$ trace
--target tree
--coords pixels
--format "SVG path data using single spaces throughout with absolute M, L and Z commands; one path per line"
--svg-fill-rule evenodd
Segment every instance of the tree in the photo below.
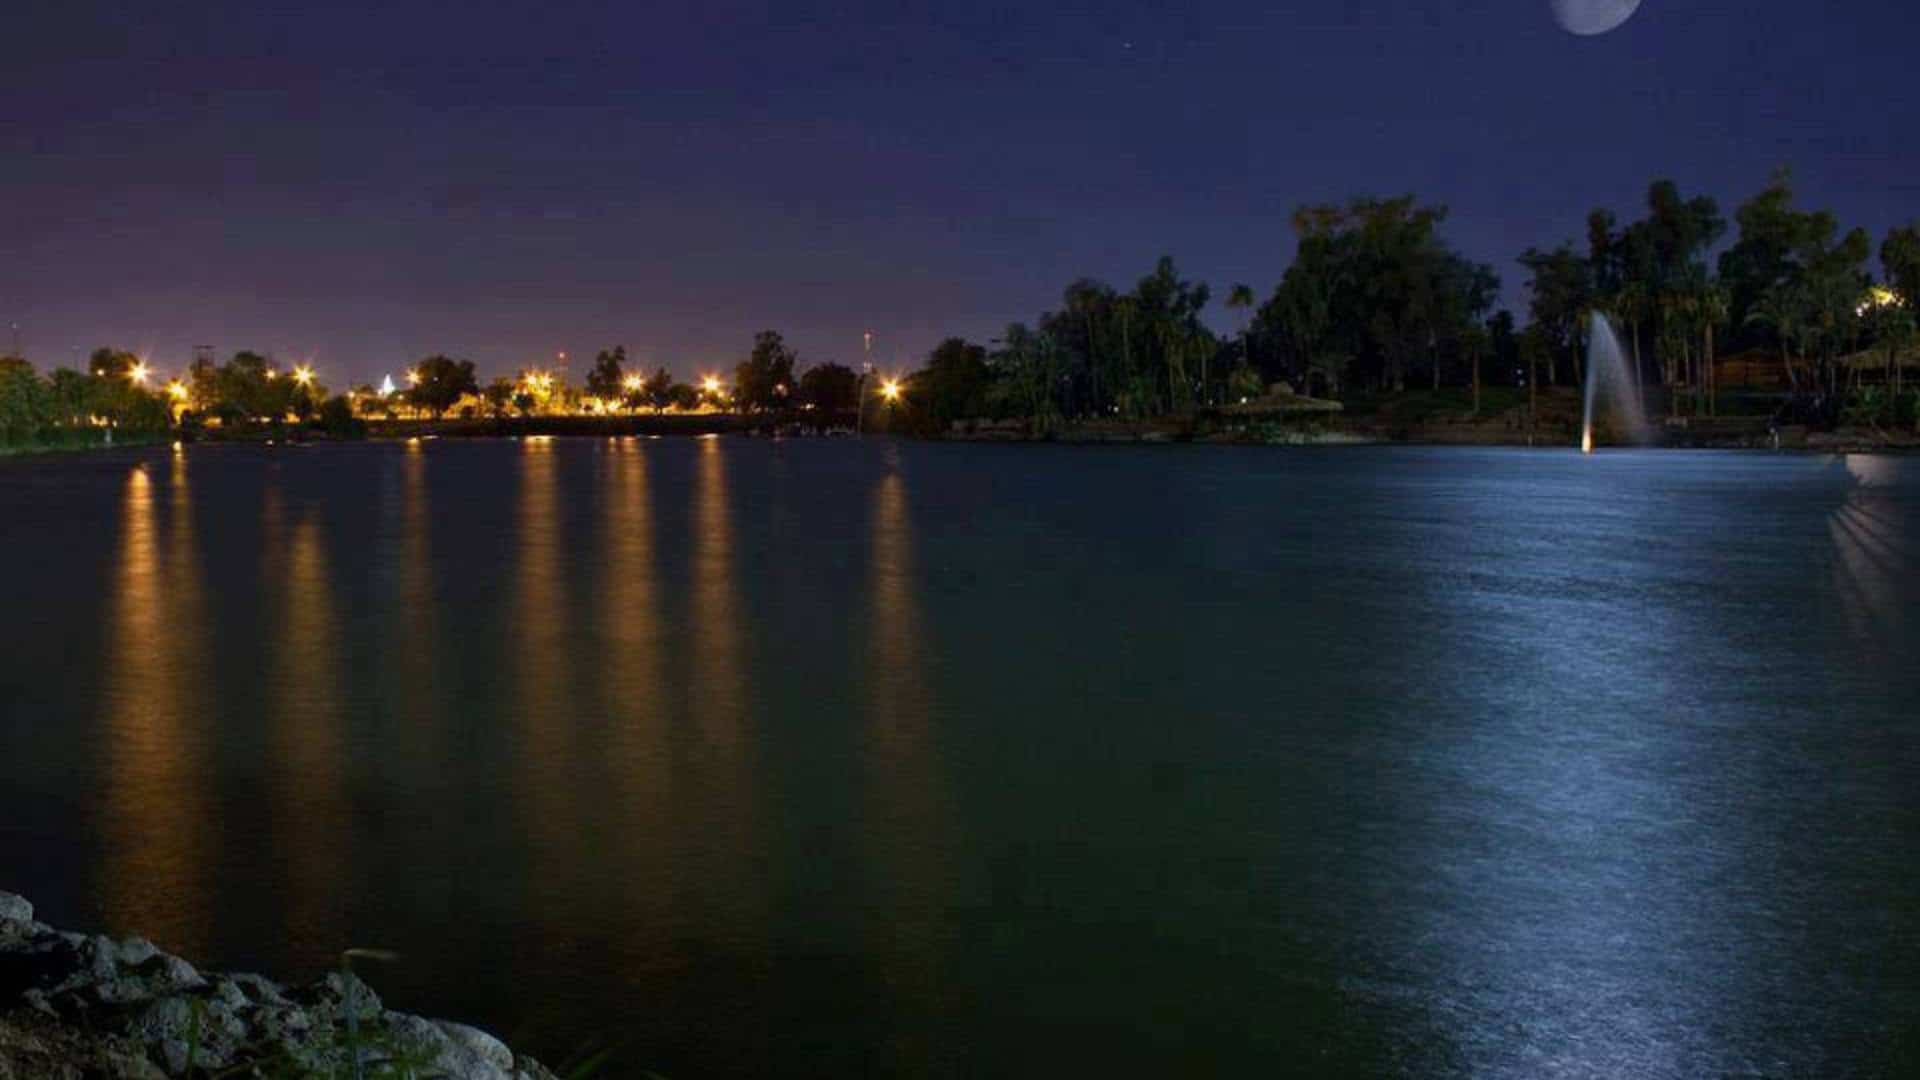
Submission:
M 50 374 L 47 381 L 48 396 L 55 424 L 76 426 L 86 423 L 93 410 L 94 379 L 68 368 L 58 368 Z
M 668 388 L 667 395 L 668 403 L 674 408 L 685 411 L 697 408 L 700 400 L 700 392 L 698 388 L 686 383 L 671 383 Z
M 1920 220 L 1911 224 L 1890 229 L 1880 248 L 1880 255 L 1887 283 L 1910 311 L 1920 304 Z
M 1772 331 L 1781 353 L 1782 365 L 1796 394 L 1800 383 L 1792 361 L 1792 351 L 1802 338 L 1804 313 L 1807 306 L 1797 282 L 1783 281 L 1775 284 L 1753 301 L 1746 314 L 1744 324 L 1751 327 L 1763 327 Z
M 28 362 L 19 356 L 0 357 L 0 445 L 23 445 L 36 440 L 44 429 L 52 425 L 54 413 L 51 393 Z
M 1876 345 L 1884 352 L 1886 359 L 1884 373 L 1885 386 L 1896 396 L 1903 391 L 1903 379 L 1901 355 L 1914 341 L 1917 329 L 1913 309 L 1896 293 L 1871 298 L 1866 307 L 1866 323 Z
M 859 404 L 860 376 L 850 368 L 837 363 L 824 363 L 811 366 L 801 375 L 798 387 L 800 400 L 822 414 L 824 419 L 839 414 L 852 412 Z
M 364 437 L 366 428 L 364 423 L 354 415 L 351 403 L 343 396 L 336 395 L 325 400 L 318 410 L 320 427 L 331 437 L 337 439 L 356 439 Z
M 1059 402 L 1054 390 L 1060 374 L 1060 351 L 1050 335 L 1037 332 L 1020 323 L 1009 324 L 989 362 L 994 375 L 987 401 L 988 411 L 1001 415 L 1024 416 L 1040 434 L 1052 430 L 1061 417 Z
M 766 330 L 757 334 L 750 356 L 736 367 L 735 376 L 736 399 L 741 407 L 749 411 L 778 407 L 786 404 L 794 382 L 793 372 L 798 358 L 776 331 Z
M 1490 351 L 1491 335 L 1484 326 L 1476 324 L 1467 328 L 1461 335 L 1461 346 L 1469 361 L 1471 370 L 1472 411 L 1475 416 L 1479 415 L 1481 408 L 1481 364 L 1483 357 Z
M 947 338 L 932 350 L 925 368 L 914 375 L 911 382 L 913 402 L 935 431 L 946 431 L 954 421 L 976 418 L 986 414 L 986 393 L 991 377 L 985 348 L 960 338 Z
M 674 385 L 670 371 L 663 366 L 658 368 L 645 379 L 642 389 L 643 398 L 657 413 L 665 409 L 673 400 L 672 390 Z
M 497 420 L 505 419 L 509 411 L 513 407 L 516 390 L 515 380 L 509 377 L 499 376 L 490 381 L 482 391 L 481 396 L 490 416 Z
M 1813 216 L 1795 209 L 1790 169 L 1776 169 L 1763 189 L 1734 210 L 1738 238 L 1718 259 L 1719 278 L 1728 291 L 1731 318 L 1739 325 L 1761 327 L 1767 320 L 1751 318 L 1754 310 L 1765 302 L 1764 298 L 1792 275 L 1792 252 L 1803 244 L 1807 231 L 1819 227 Z
M 193 395 L 203 406 L 219 416 L 223 425 L 245 427 L 259 421 L 279 424 L 291 408 L 296 389 L 294 382 L 274 370 L 267 357 L 243 349 L 218 369 L 208 370 L 204 365 L 195 369 Z
M 1907 225 L 1890 229 L 1880 248 L 1880 256 L 1886 280 L 1894 294 L 1894 302 L 1881 308 L 1894 313 L 1883 317 L 1892 321 L 1885 329 L 1892 335 L 1882 335 L 1888 341 L 1890 376 L 1896 395 L 1904 390 L 1904 366 L 1899 359 L 1899 351 L 1913 340 L 1916 318 L 1920 318 L 1920 221 Z
M 1226 309 L 1240 314 L 1241 358 L 1243 363 L 1251 368 L 1253 364 L 1250 346 L 1249 330 L 1251 323 L 1249 316 L 1256 303 L 1254 291 L 1248 284 L 1236 283 L 1229 288 L 1225 303 Z
M 1539 346 L 1543 348 L 1549 386 L 1557 382 L 1557 356 L 1563 351 L 1577 357 L 1584 343 L 1584 322 L 1594 303 L 1590 263 L 1576 254 L 1569 244 L 1546 252 L 1530 248 L 1518 260 L 1529 271 L 1529 320 Z
M 94 350 L 90 357 L 88 368 L 89 373 L 101 378 L 125 380 L 133 368 L 140 363 L 139 358 L 133 353 L 106 347 L 102 347 Z
M 413 370 L 414 384 L 408 392 L 409 399 L 416 407 L 424 409 L 437 419 L 450 408 L 465 394 L 478 394 L 473 362 L 456 360 L 446 356 L 436 354 L 421 361 Z
M 1515 318 L 1510 311 L 1503 309 L 1494 313 L 1486 322 L 1489 336 L 1488 346 L 1496 381 L 1505 385 L 1515 385 L 1519 383 L 1520 354 Z
M 616 345 L 613 349 L 599 351 L 586 377 L 586 385 L 590 394 L 604 402 L 611 403 L 621 400 L 626 392 L 624 386 L 624 370 L 626 359 L 624 346 Z
M 1273 297 L 1260 310 L 1251 334 L 1283 354 L 1283 369 L 1299 372 L 1309 390 L 1317 376 L 1331 395 L 1349 374 L 1382 389 L 1404 390 L 1409 366 L 1424 356 L 1438 381 L 1443 357 L 1463 353 L 1460 338 L 1487 311 L 1498 282 L 1491 269 L 1461 257 L 1438 234 L 1447 210 L 1439 205 L 1419 205 L 1411 195 L 1392 198 L 1362 197 L 1345 203 L 1304 206 L 1295 212 L 1292 223 L 1298 238 L 1295 256 Z

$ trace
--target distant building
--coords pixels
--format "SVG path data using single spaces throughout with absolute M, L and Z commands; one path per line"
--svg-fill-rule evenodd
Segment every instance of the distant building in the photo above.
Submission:
M 1792 384 L 1781 353 L 1776 350 L 1751 349 L 1718 357 L 1714 364 L 1715 386 L 1720 389 L 1789 390 Z M 1805 361 L 1795 360 L 1797 367 L 1805 371 Z

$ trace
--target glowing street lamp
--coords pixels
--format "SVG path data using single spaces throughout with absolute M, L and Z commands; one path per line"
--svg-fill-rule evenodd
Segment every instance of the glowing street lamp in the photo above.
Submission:
M 423 377 L 418 369 L 412 369 L 407 372 L 407 380 L 411 386 L 418 386 L 422 381 Z
M 1873 310 L 1905 307 L 1905 300 L 1899 293 L 1883 285 L 1876 285 L 1870 287 L 1856 309 L 1856 314 L 1863 317 Z
M 166 383 L 166 390 L 169 396 L 177 402 L 185 403 L 189 396 L 188 387 L 177 378 Z
M 717 397 L 721 395 L 722 389 L 721 381 L 715 376 L 709 375 L 704 378 L 702 385 L 704 392 L 710 395 Z
M 901 383 L 896 379 L 884 379 L 880 390 L 882 397 L 890 404 L 897 403 L 903 392 Z
M 644 381 L 643 377 L 637 374 L 629 374 L 624 377 L 622 384 L 624 389 L 630 393 L 636 393 L 643 389 L 644 385 Z
M 314 379 L 313 369 L 307 365 L 299 365 L 294 369 L 292 377 L 297 384 L 303 387 L 310 386 Z
M 137 361 L 128 368 L 127 376 L 133 384 L 142 386 L 146 385 L 149 375 L 149 367 L 145 361 Z

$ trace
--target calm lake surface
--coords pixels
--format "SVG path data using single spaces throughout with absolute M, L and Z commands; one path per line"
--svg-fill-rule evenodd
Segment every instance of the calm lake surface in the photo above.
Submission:
M 206 964 L 307 979 L 352 945 L 398 949 L 402 961 L 367 973 L 392 1005 L 487 1025 L 554 1063 L 586 1045 L 623 1045 L 615 1075 L 1330 1075 L 1651 1077 L 1896 1075 L 1920 1059 L 1920 459 L 1697 453 L 996 446 L 710 439 L 440 442 L 305 448 L 209 447 L 0 462 L 0 888 L 26 893 L 56 925 L 145 934 Z

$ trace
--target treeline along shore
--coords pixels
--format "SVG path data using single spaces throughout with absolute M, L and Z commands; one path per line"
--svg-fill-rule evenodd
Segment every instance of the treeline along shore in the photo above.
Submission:
M 207 351 L 165 372 L 160 360 L 109 347 L 94 351 L 85 370 L 39 371 L 27 356 L 0 357 L 0 449 L 103 445 L 115 439 L 347 438 L 401 432 L 459 434 L 852 430 L 969 439 L 1309 442 L 1395 441 L 1548 444 L 1573 438 L 1567 403 L 1584 381 L 1593 314 L 1607 316 L 1626 350 L 1632 388 L 1665 445 L 1908 445 L 1920 429 L 1920 326 L 1920 220 L 1873 237 L 1825 210 L 1800 206 L 1784 169 L 1726 215 L 1717 199 L 1655 180 L 1627 219 L 1607 207 L 1588 213 L 1583 238 L 1518 254 L 1526 301 L 1519 313 L 1500 307 L 1501 272 L 1462 253 L 1446 237 L 1447 210 L 1409 195 L 1303 206 L 1291 217 L 1294 253 L 1265 295 L 1246 283 L 1215 290 L 1183 276 L 1169 255 L 1126 290 L 1087 277 L 1067 284 L 1055 306 L 983 343 L 952 336 L 900 371 L 801 358 L 777 331 L 759 332 L 745 356 L 730 364 L 640 365 L 621 344 L 598 351 L 575 386 L 562 365 L 532 365 L 483 379 L 469 360 L 433 354 L 372 382 L 330 392 L 316 367 L 243 350 L 222 363 Z

